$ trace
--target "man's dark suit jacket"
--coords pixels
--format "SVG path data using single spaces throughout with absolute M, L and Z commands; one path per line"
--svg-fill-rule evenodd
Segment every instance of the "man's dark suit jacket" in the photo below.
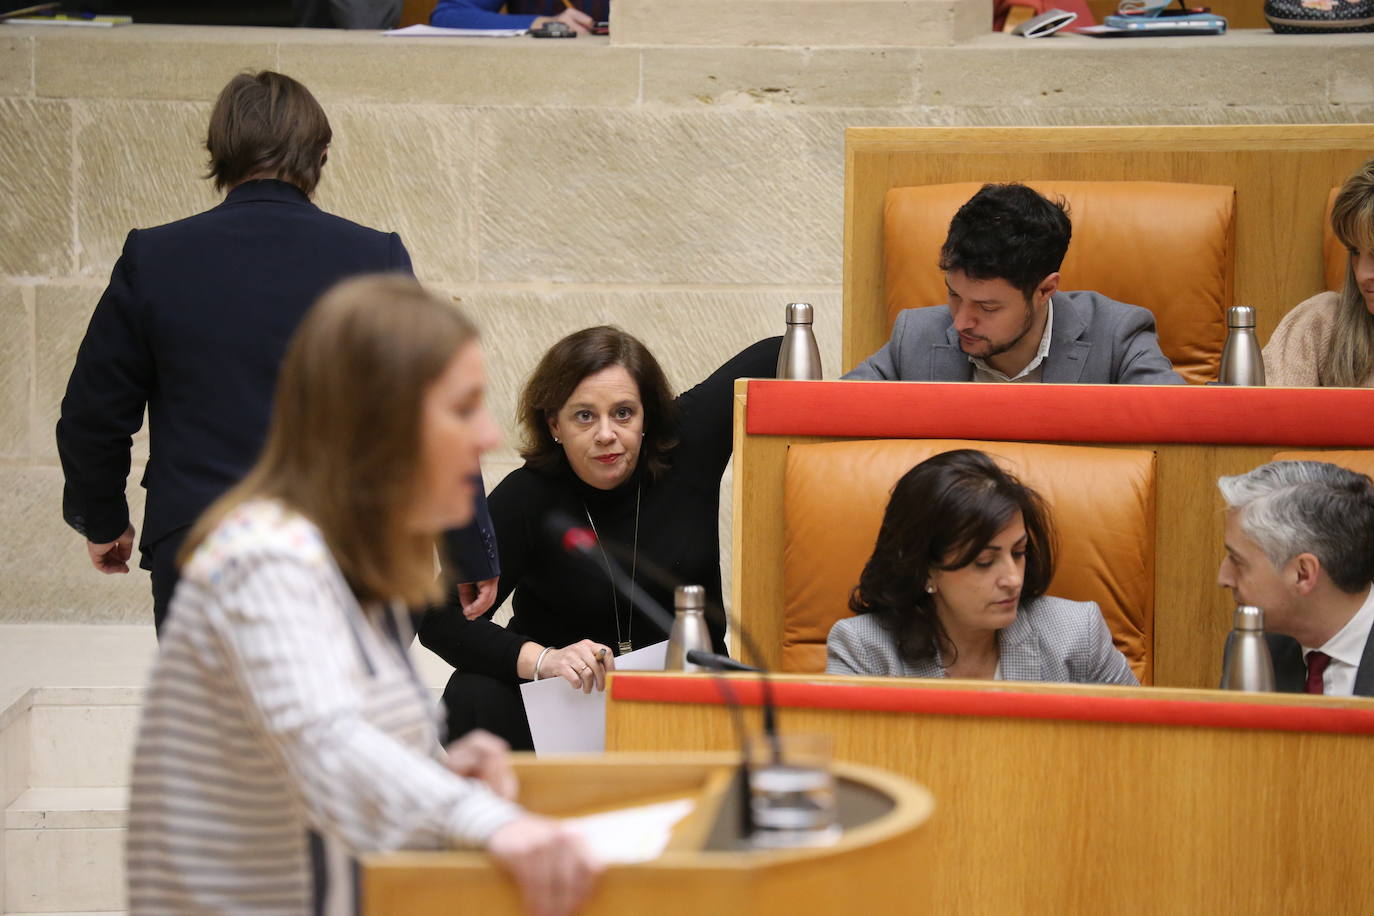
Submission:
M 1269 647 L 1275 670 L 1275 687 L 1278 692 L 1305 693 L 1307 670 L 1300 643 L 1290 637 L 1277 634 L 1267 633 L 1265 637 Z M 1374 696 L 1374 632 L 1372 630 L 1362 653 L 1353 688 L 1353 696 Z
M 218 207 L 175 223 L 129 233 L 109 285 L 95 309 L 63 399 L 56 439 L 65 476 L 63 512 L 66 521 L 89 540 L 102 544 L 116 539 L 130 522 L 124 488 L 130 467 L 131 436 L 140 428 L 146 404 L 150 428 L 150 456 L 142 482 L 148 493 L 140 548 L 147 569 L 149 550 L 166 536 L 194 523 L 201 512 L 251 468 L 265 439 L 277 375 L 290 337 L 313 302 L 339 279 L 362 273 L 412 270 L 409 257 L 397 234 L 377 232 L 319 210 L 294 184 L 261 179 L 234 187 Z M 488 521 L 465 532 L 459 564 L 472 581 L 496 576 L 495 540 L 482 496 L 479 515 Z

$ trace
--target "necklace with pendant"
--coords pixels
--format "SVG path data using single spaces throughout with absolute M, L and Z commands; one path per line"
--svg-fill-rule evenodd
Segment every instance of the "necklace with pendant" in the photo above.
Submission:
M 586 501 L 583 500 L 584 511 L 603 558 L 611 588 L 616 637 L 620 656 L 632 652 L 632 632 L 634 609 L 630 606 L 622 636 L 618 594 L 611 571 L 609 559 Z M 636 585 L 640 504 L 642 493 L 642 481 L 637 485 L 631 575 L 631 594 L 635 589 Z

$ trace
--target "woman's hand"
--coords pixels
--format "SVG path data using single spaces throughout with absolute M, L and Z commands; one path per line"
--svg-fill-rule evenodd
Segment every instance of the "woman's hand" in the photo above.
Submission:
M 497 795 L 508 800 L 515 800 L 518 790 L 518 782 L 511 764 L 509 746 L 504 740 L 484 730 L 475 729 L 447 746 L 445 764 L 449 770 L 462 777 L 479 780 L 485 784 Z
M 539 667 L 539 679 L 555 676 L 562 677 L 575 687 L 581 688 L 584 693 L 590 693 L 593 687 L 599 691 L 605 690 L 605 673 L 614 669 L 614 657 L 609 648 L 588 639 L 584 639 L 561 649 L 556 648 L 548 651 Z
M 595 21 L 587 14 L 577 9 L 567 9 L 554 16 L 538 16 L 531 22 L 530 29 L 539 28 L 551 21 L 556 21 L 566 24 L 577 34 L 590 34 L 595 25 Z
M 488 844 L 488 851 L 511 875 L 520 889 L 528 912 L 537 916 L 561 916 L 575 912 L 586 898 L 604 867 L 591 853 L 579 837 L 559 822 L 534 815 L 527 815 L 505 825 L 493 834 Z

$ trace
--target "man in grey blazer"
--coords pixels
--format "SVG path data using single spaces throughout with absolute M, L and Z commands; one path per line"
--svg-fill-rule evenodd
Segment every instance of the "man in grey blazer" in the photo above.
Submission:
M 1266 636 L 1274 662 L 1276 687 L 1279 691 L 1374 696 L 1374 534 L 1374 483 L 1368 477 L 1328 463 L 1309 461 L 1269 462 L 1247 474 L 1220 478 L 1218 484 L 1227 506 L 1225 554 L 1218 573 L 1218 585 L 1232 589 L 1237 603 L 1258 606 L 1265 612 Z
M 941 253 L 940 268 L 945 271 L 949 305 L 907 309 L 899 314 L 888 343 L 845 375 L 844 379 L 871 380 L 1025 382 L 1117 384 L 1183 384 L 1159 348 L 1153 316 L 1148 310 L 1118 302 L 1092 291 L 1061 292 L 1059 270 L 1071 237 L 1071 224 L 1063 206 L 1020 184 L 987 184 L 956 213 Z

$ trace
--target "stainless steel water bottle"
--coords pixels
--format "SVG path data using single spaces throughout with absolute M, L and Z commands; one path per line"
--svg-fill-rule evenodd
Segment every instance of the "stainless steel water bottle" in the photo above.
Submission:
M 1234 628 L 1228 636 L 1225 646 L 1222 677 L 1220 687 L 1224 689 L 1251 692 L 1272 692 L 1274 688 L 1274 672 L 1272 659 L 1264 637 L 1263 624 L 1263 612 L 1259 607 L 1241 605 L 1236 608 L 1234 619 Z
M 674 593 L 675 617 L 666 651 L 665 671 L 703 671 L 707 669 L 686 661 L 686 653 L 691 650 L 712 651 L 712 646 L 704 615 L 705 609 L 705 593 L 703 587 L 698 585 L 677 586 Z
M 818 345 L 813 330 L 813 307 L 808 303 L 797 302 L 786 305 L 786 329 L 778 359 L 776 377 L 780 379 L 805 380 L 818 380 L 822 378 L 822 368 Z
M 1219 376 L 1219 382 L 1224 385 L 1247 386 L 1265 386 L 1264 367 L 1260 348 L 1255 335 L 1255 317 L 1253 308 L 1246 306 L 1233 306 L 1228 311 L 1228 334 L 1221 357 Z

